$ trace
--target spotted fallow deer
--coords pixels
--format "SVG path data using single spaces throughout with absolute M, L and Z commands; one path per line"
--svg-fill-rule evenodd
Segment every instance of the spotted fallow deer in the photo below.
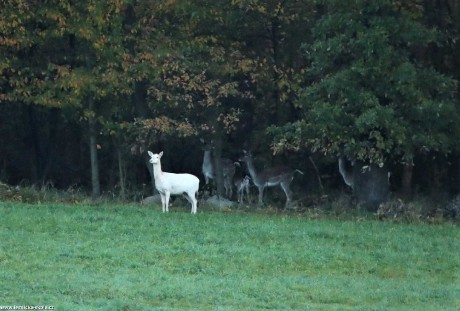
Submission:
M 245 162 L 248 170 L 253 182 L 258 189 L 259 192 L 258 201 L 261 206 L 263 203 L 263 192 L 266 187 L 280 186 L 283 190 L 285 192 L 286 198 L 285 208 L 289 207 L 289 205 L 292 200 L 292 193 L 290 189 L 290 184 L 294 178 L 294 174 L 297 172 L 303 175 L 303 172 L 297 169 L 293 169 L 287 166 L 279 166 L 268 168 L 263 171 L 259 173 L 255 168 L 253 158 L 251 153 L 243 150 L 244 155 L 240 157 L 239 161 Z

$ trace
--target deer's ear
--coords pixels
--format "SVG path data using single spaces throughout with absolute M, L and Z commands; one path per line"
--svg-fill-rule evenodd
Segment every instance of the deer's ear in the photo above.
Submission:
M 203 138 L 200 138 L 200 142 L 204 144 L 205 142 Z
M 163 151 L 162 150 L 159 154 L 159 155 L 160 160 L 163 154 Z
M 154 154 L 150 151 L 148 151 L 149 156 L 152 157 L 153 157 Z

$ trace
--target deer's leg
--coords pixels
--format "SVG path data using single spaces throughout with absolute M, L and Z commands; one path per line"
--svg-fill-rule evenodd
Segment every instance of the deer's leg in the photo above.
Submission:
M 285 207 L 286 209 L 289 205 L 291 201 L 292 194 L 290 190 L 290 182 L 281 182 L 280 185 L 285 193 L 286 195 L 286 200 Z
M 184 192 L 184 196 L 192 205 L 192 214 L 196 214 L 197 205 L 197 201 L 193 192 L 186 192 L 185 194 Z
M 160 195 L 162 204 L 162 212 L 165 212 L 165 197 L 164 193 L 161 193 L 160 191 Z
M 228 199 L 229 198 L 228 193 L 229 195 L 230 190 L 228 186 L 227 179 L 226 181 L 225 176 L 223 181 L 224 183 L 225 195 Z
M 239 188 L 238 190 L 237 188 L 238 199 L 238 203 L 242 203 L 243 201 L 243 192 L 241 188 Z
M 183 195 L 187 200 L 187 201 L 191 203 L 191 212 L 192 214 L 196 213 L 197 200 L 196 199 L 193 193 L 188 192 L 183 194 Z
M 169 205 L 170 193 L 169 191 L 165 191 L 164 195 L 165 197 L 165 206 L 163 211 L 165 212 L 169 212 Z
M 231 178 L 228 174 L 226 178 L 227 184 L 227 186 L 229 190 L 228 198 L 231 199 L 233 194 L 233 189 L 232 180 L 232 176 Z
M 258 199 L 259 205 L 263 205 L 263 196 L 264 188 L 263 186 L 259 186 L 258 188 L 259 192 L 259 196 Z
M 243 191 L 242 195 L 244 195 L 244 191 L 246 192 L 247 200 L 248 203 L 250 203 L 249 192 L 249 185 L 247 185 L 243 188 L 242 192 Z
M 213 188 L 215 188 L 215 182 L 212 176 L 206 175 L 205 176 L 205 184 L 207 185 L 206 189 L 208 190 L 210 195 L 214 194 L 213 193 Z
M 231 180 L 227 179 L 227 185 L 229 189 L 229 191 L 228 198 L 231 199 L 233 194 L 233 188 Z
M 192 214 L 196 214 L 197 212 L 197 200 L 195 194 L 196 193 L 192 193 L 190 197 L 192 201 Z
M 231 199 L 231 192 L 232 192 L 231 188 L 226 180 L 224 182 L 224 186 L 226 194 L 226 197 L 229 199 Z

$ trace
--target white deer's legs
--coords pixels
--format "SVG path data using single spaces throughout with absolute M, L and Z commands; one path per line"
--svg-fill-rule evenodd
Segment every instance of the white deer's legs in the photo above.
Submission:
M 187 198 L 191 204 L 192 206 L 191 214 L 196 214 L 197 210 L 197 200 L 195 194 L 196 193 L 191 192 L 189 193 L 187 193 Z
M 197 200 L 195 197 L 195 193 L 190 193 L 188 192 L 183 194 L 184 198 L 186 198 L 188 202 L 190 202 L 192 206 L 192 212 L 194 215 L 197 211 Z M 162 208 L 163 212 L 169 212 L 169 206 L 170 192 L 166 192 L 164 193 L 160 193 L 162 204 Z
M 163 212 L 169 212 L 169 205 L 170 193 L 169 191 L 165 191 L 165 195 L 164 193 L 165 199 L 165 205 L 163 209 Z
M 184 193 L 184 195 L 183 195 L 187 200 L 187 201 L 191 203 L 192 207 L 191 212 L 192 214 L 196 214 L 197 210 L 197 201 L 195 195 L 195 193 Z
M 161 200 L 162 204 L 162 211 L 165 212 L 165 197 L 164 193 L 160 193 Z
M 192 199 L 192 212 L 190 213 L 195 214 L 197 213 L 197 201 L 195 197 L 194 196 L 190 199 Z

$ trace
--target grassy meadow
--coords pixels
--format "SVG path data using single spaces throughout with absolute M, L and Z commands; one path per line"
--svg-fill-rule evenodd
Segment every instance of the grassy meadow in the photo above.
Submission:
M 0 202 L 0 305 L 54 305 L 56 310 L 256 310 L 263 309 L 286 310 L 460 310 L 460 228 L 453 224 L 411 224 L 380 222 L 372 219 L 361 221 L 329 219 L 311 219 L 295 213 L 256 213 L 237 211 L 219 211 L 198 208 L 198 215 L 191 215 L 188 207 L 172 207 L 170 214 L 162 214 L 160 206 L 150 206 L 111 204 L 30 204 L 15 202 Z

